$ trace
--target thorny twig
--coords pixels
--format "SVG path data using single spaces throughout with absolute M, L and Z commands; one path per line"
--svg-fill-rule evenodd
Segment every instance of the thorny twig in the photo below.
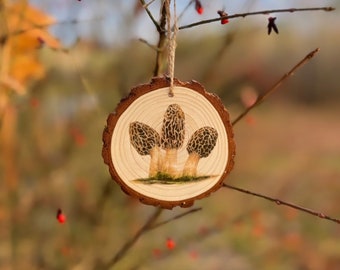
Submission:
M 192 213 L 199 211 L 202 208 L 197 208 L 176 216 L 168 220 L 154 224 L 155 222 L 162 212 L 162 208 L 157 208 L 154 212 L 140 229 L 130 240 L 125 243 L 112 259 L 107 262 L 101 269 L 109 269 L 122 259 L 143 234 L 151 230 Z M 161 62 L 162 50 L 166 41 L 166 34 L 165 30 L 166 20 L 166 14 L 164 4 L 161 10 L 161 17 L 159 25 L 155 20 L 145 4 L 145 1 L 140 0 L 149 15 L 150 19 L 154 22 L 156 28 L 159 33 L 159 39 L 155 67 L 154 72 L 154 76 L 158 76 L 160 72 L 160 66 Z M 277 199 L 243 189 L 232 186 L 224 183 L 223 187 L 232 189 L 237 191 L 255 196 L 274 202 L 279 205 L 283 205 L 311 214 L 320 218 L 326 219 L 340 224 L 340 220 L 328 216 L 324 214 Z M 257 101 L 243 112 L 240 116 L 235 119 L 232 124 L 234 125 L 248 113 L 252 109 L 263 101 L 268 95 L 274 91 L 296 70 L 312 58 L 319 50 L 318 48 L 311 52 L 288 72 L 271 88 L 262 95 L 258 97 Z M 310 11 L 317 10 L 331 11 L 335 9 L 331 7 L 325 7 L 321 8 L 288 9 L 274 10 L 270 10 L 232 15 L 209 20 L 207 20 L 180 27 L 178 29 L 183 29 L 220 20 L 224 18 L 233 19 L 231 18 L 244 17 L 253 15 L 283 12 Z
M 144 233 L 150 230 L 154 229 L 171 221 L 177 219 L 186 215 L 198 211 L 194 209 L 188 212 L 175 217 L 171 219 L 154 225 L 154 223 L 160 215 L 162 211 L 162 208 L 157 208 L 153 214 L 145 223 L 135 235 L 122 246 L 120 250 L 116 253 L 114 257 L 105 264 L 100 267 L 102 270 L 108 269 L 115 265 L 119 261 L 121 260 L 132 247 Z M 166 40 L 166 34 L 165 30 L 166 22 L 166 12 L 165 3 L 161 8 L 161 14 L 160 23 L 158 24 L 153 17 L 147 6 L 144 0 L 140 0 L 144 7 L 150 18 L 153 22 L 159 34 L 159 39 L 156 52 L 156 61 L 154 70 L 153 75 L 157 77 L 160 73 L 160 68 L 162 60 L 163 50 Z
M 140 228 L 134 236 L 134 237 L 127 241 L 115 255 L 113 258 L 108 261 L 105 265 L 101 266 L 101 269 L 109 269 L 112 267 L 125 256 L 128 251 L 138 240 L 145 232 L 149 230 L 150 227 L 154 222 L 160 215 L 162 211 L 162 208 L 156 208 L 154 212 L 148 219 L 144 225 Z
M 111 180 L 110 180 L 105 183 L 106 184 L 102 187 L 101 194 L 99 197 L 99 200 L 97 201 L 95 209 L 99 209 L 93 213 L 91 218 L 93 223 L 96 225 L 100 223 L 102 218 L 104 206 L 107 201 L 112 193 L 113 190 Z
M 189 214 L 195 213 L 196 212 L 202 210 L 202 208 L 196 208 L 192 209 L 188 211 L 173 217 L 169 219 L 155 224 L 151 226 L 150 226 L 148 230 L 152 230 L 157 228 L 170 222 L 174 220 L 176 220 L 185 216 Z
M 178 215 L 171 218 L 167 220 L 157 223 L 155 223 L 155 222 L 162 212 L 163 208 L 157 208 L 155 211 L 149 218 L 136 234 L 122 246 L 122 247 L 108 263 L 104 265 L 99 268 L 104 270 L 112 267 L 124 257 L 128 251 L 138 240 L 141 236 L 147 232 L 157 228 L 166 224 L 174 220 L 181 218 L 185 216 L 196 212 L 202 209 L 203 208 L 195 208 Z
M 140 1 L 151 20 L 155 26 L 158 32 L 161 32 L 162 28 L 161 27 L 153 16 L 149 9 L 148 10 L 148 6 L 153 2 L 151 1 L 150 3 L 146 4 L 144 0 L 140 0 Z
M 176 253 L 182 252 L 185 250 L 191 249 L 195 244 L 201 244 L 209 238 L 222 231 L 223 227 L 220 223 L 215 225 L 205 226 L 200 227 L 196 233 L 192 231 L 191 235 L 181 239 L 176 240 L 176 250 L 168 250 L 161 254 L 160 255 L 160 259 L 164 260 L 168 257 L 172 256 Z M 154 258 L 146 257 L 145 259 L 137 262 L 134 267 L 129 268 L 135 270 L 144 268 L 142 267 L 150 262 Z M 228 220 L 228 225 L 234 224 L 240 220 L 239 216 L 238 218 L 231 221 Z M 241 215 L 244 216 L 244 214 Z
M 254 108 L 259 105 L 262 101 L 281 86 L 281 84 L 297 70 L 297 69 L 301 67 L 314 57 L 317 52 L 319 52 L 319 48 L 316 48 L 316 49 L 307 54 L 302 60 L 298 63 L 288 72 L 283 75 L 280 80 L 275 83 L 272 87 L 262 94 L 258 96 L 258 97 L 254 103 L 243 111 L 234 121 L 233 119 L 232 125 L 234 125 L 246 115 Z
M 319 48 L 317 48 L 310 52 L 287 73 L 282 76 L 280 80 L 275 83 L 271 88 L 264 93 L 258 97 L 254 104 L 250 106 L 235 119 L 232 123 L 233 126 L 254 108 L 260 104 L 272 93 L 289 77 L 299 68 L 305 64 L 314 57 L 317 52 L 319 52 Z M 305 212 L 323 219 L 326 219 L 340 224 L 340 220 L 335 218 L 330 217 L 322 213 L 287 202 L 267 196 L 260 194 L 247 190 L 232 186 L 224 183 L 223 186 L 224 187 L 236 190 L 240 192 L 248 194 L 262 198 L 276 203 L 279 205 L 285 205 L 292 208 Z
M 149 6 L 157 0 L 150 0 L 150 2 L 144 4 L 143 6 L 144 8 Z
M 145 44 L 149 47 L 158 52 L 162 51 L 162 49 L 161 49 L 156 46 L 151 44 L 147 41 L 145 39 L 139 38 L 138 37 L 138 41 L 139 41 Z
M 223 183 L 223 187 L 235 190 L 244 193 L 252 195 L 258 197 L 262 198 L 275 203 L 278 205 L 284 205 L 307 213 L 316 216 L 320 218 L 329 220 L 336 223 L 340 224 L 340 220 L 326 215 L 320 212 L 316 212 L 316 211 L 287 202 L 264 195 L 257 193 L 244 189 L 236 187 Z
M 261 15 L 259 14 L 266 15 L 272 13 L 279 13 L 288 12 L 293 13 L 291 12 L 312 11 L 333 11 L 336 9 L 332 7 L 316 7 L 314 8 L 299 8 L 279 9 L 268 10 L 253 12 L 243 13 L 230 15 L 206 20 L 204 20 L 186 25 L 181 26 L 177 29 L 181 30 L 194 27 L 197 26 L 214 22 L 221 21 L 221 19 L 232 19 L 241 17 L 245 17 L 255 15 Z
M 189 2 L 182 11 L 177 18 L 178 21 L 180 21 L 180 20 L 184 14 L 188 9 L 194 2 L 196 0 L 193 0 L 189 1 Z

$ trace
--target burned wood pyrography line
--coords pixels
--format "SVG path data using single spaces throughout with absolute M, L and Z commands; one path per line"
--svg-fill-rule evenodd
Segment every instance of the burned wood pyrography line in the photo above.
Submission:
M 107 125 L 103 133 L 103 157 L 105 162 L 109 167 L 112 178 L 119 184 L 126 193 L 139 199 L 146 204 L 160 205 L 165 208 L 172 208 L 176 206 L 188 207 L 193 204 L 194 200 L 203 198 L 220 188 L 223 180 L 230 172 L 234 164 L 235 148 L 229 115 L 221 101 L 217 96 L 207 92 L 198 82 L 193 81 L 184 83 L 175 78 L 175 96 L 171 99 L 167 94 L 169 82 L 167 77 L 154 78 L 149 84 L 140 85 L 131 90 L 130 95 L 121 101 L 114 113 L 110 114 L 107 121 Z M 201 108 L 201 116 L 197 116 L 197 107 Z M 214 148 L 218 148 L 213 155 L 209 154 Z M 197 166 L 201 158 L 208 158 L 202 162 Z M 188 188 L 182 189 L 183 185 L 187 184 Z M 186 147 L 184 144 L 186 139 L 188 140 Z M 211 123 L 211 127 L 204 124 Z

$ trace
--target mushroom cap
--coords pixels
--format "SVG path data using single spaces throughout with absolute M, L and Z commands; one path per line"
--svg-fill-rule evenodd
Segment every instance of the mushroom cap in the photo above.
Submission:
M 197 153 L 198 154 L 200 158 L 209 156 L 209 155 L 213 149 L 215 147 L 218 136 L 217 130 L 214 128 L 207 126 L 205 126 L 195 131 L 188 142 L 187 146 L 187 150 L 189 154 L 193 153 Z
M 178 104 L 172 104 L 168 106 L 168 107 L 164 115 L 163 124 L 161 132 L 161 147 L 164 149 L 179 149 L 183 145 L 185 133 L 184 125 L 185 117 L 184 113 L 181 108 Z
M 130 122 L 129 133 L 130 137 L 130 141 L 133 146 L 140 155 L 149 155 L 151 150 L 155 147 L 160 145 L 160 137 L 156 130 L 146 124 L 136 121 L 131 123 Z

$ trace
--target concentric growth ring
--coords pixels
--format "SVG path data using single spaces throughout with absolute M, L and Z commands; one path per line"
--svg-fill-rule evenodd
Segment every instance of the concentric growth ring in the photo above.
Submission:
M 115 112 L 109 115 L 103 134 L 103 157 L 105 162 L 109 167 L 111 175 L 127 194 L 137 198 L 143 203 L 161 206 L 165 208 L 172 208 L 178 205 L 185 207 L 191 206 L 195 200 L 205 197 L 219 188 L 226 177 L 233 167 L 235 152 L 232 127 L 229 120 L 229 114 L 218 97 L 205 91 L 201 85 L 194 81 L 183 83 L 176 79 L 174 83 L 174 97 L 168 97 L 169 82 L 167 78 L 154 78 L 151 83 L 138 86 L 131 90 L 129 96 L 121 101 L 117 107 Z

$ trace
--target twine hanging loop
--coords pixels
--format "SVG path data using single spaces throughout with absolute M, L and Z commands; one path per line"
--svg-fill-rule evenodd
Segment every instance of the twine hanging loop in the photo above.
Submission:
M 165 4 L 167 17 L 167 28 L 168 50 L 168 56 L 167 54 L 168 62 L 168 72 L 170 79 L 170 84 L 168 96 L 173 97 L 174 95 L 173 91 L 174 85 L 174 79 L 175 57 L 175 53 L 177 44 L 176 41 L 177 34 L 178 28 L 177 24 L 176 7 L 176 0 L 173 0 L 173 27 L 171 27 L 171 10 L 170 6 L 171 0 L 165 0 Z

